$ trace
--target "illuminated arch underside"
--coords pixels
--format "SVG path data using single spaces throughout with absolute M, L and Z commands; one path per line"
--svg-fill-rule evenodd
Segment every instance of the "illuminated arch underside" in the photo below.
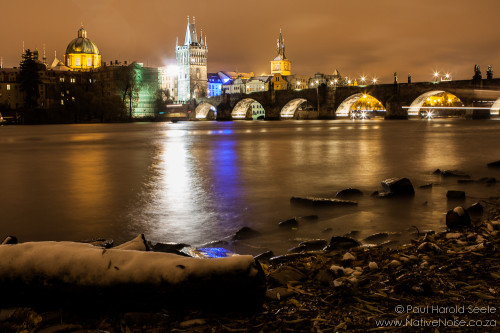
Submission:
M 290 118 L 294 117 L 296 111 L 299 106 L 308 100 L 299 98 L 300 99 L 295 99 L 288 102 L 282 109 L 279 115 L 283 118 Z
M 253 99 L 248 98 L 240 101 L 236 104 L 231 113 L 231 117 L 234 119 L 245 119 L 249 108 L 253 102 L 258 102 Z
M 339 117 L 348 117 L 351 111 L 352 106 L 361 98 L 362 98 L 363 94 L 362 93 L 358 93 L 353 95 L 349 97 L 341 103 L 336 112 L 336 116 Z
M 498 98 L 494 103 L 491 108 L 490 111 L 490 115 L 499 115 L 500 113 L 500 98 Z
M 446 92 L 441 90 L 437 90 L 435 91 L 431 91 L 423 94 L 418 97 L 413 101 L 408 110 L 408 116 L 418 116 L 421 108 L 422 106 L 426 101 L 428 97 L 434 96 Z
M 195 110 L 197 119 L 203 119 L 207 118 L 207 116 L 210 110 L 214 110 L 212 111 L 216 112 L 216 110 L 214 106 L 208 103 L 203 103 L 199 105 L 198 106 Z

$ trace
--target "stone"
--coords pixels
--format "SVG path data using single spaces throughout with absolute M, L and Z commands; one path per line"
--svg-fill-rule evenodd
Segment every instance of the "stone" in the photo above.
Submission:
M 492 168 L 500 168 L 500 159 L 499 161 L 491 162 L 487 164 L 487 167 Z
M 320 232 L 322 233 L 329 233 L 333 231 L 334 230 L 330 227 L 326 228 L 325 229 Z
M 480 179 L 476 182 L 490 184 L 495 184 L 496 182 L 496 178 L 492 177 L 484 177 Z
M 290 228 L 288 229 L 296 228 L 300 225 L 299 224 L 298 220 L 295 217 L 284 221 L 279 222 L 278 225 L 281 228 Z
M 277 288 L 269 289 L 266 292 L 266 298 L 273 300 L 279 300 L 282 298 L 286 298 L 294 294 L 293 293 L 293 292 L 288 290 L 288 288 L 284 287 L 275 287 Z
M 327 284 L 331 283 L 334 279 L 335 278 L 335 274 L 330 270 L 324 269 L 322 269 L 318 271 L 314 277 L 314 280 L 318 282 L 323 284 Z
M 394 268 L 401 266 L 401 262 L 397 260 L 392 260 L 388 265 L 389 267 Z
M 295 196 L 290 199 L 291 204 L 307 205 L 316 206 L 351 206 L 359 204 L 356 201 L 336 199 L 329 198 L 313 197 L 297 197 Z
M 271 284 L 276 285 L 286 286 L 291 281 L 301 281 L 305 279 L 306 275 L 297 269 L 293 267 L 289 266 L 283 266 L 269 274 L 268 279 Z
M 441 170 L 440 169 L 436 169 L 436 170 L 431 173 L 433 174 L 441 174 Z
M 358 235 L 359 235 L 360 231 L 358 230 L 353 230 L 348 233 L 343 235 L 346 237 L 354 237 Z
M 347 252 L 343 255 L 342 260 L 345 261 L 352 261 L 356 259 L 356 257 L 352 254 L 348 252 Z
M 337 192 L 335 197 L 342 198 L 352 198 L 359 197 L 363 196 L 363 192 L 361 190 L 353 188 L 348 188 Z
M 411 182 L 408 178 L 390 178 L 381 182 L 383 188 L 385 193 L 389 193 L 394 196 L 414 196 L 415 192 L 413 186 Z
M 330 241 L 329 245 L 325 248 L 325 251 L 343 250 L 347 250 L 361 245 L 361 243 L 354 239 L 350 237 L 342 236 L 333 236 Z
M 363 240 L 365 242 L 369 242 L 380 241 L 385 239 L 388 238 L 389 234 L 386 232 L 381 232 L 370 235 Z
M 232 237 L 233 240 L 244 240 L 254 238 L 260 235 L 260 232 L 257 231 L 249 227 L 247 227 L 245 226 L 238 230 Z
M 428 184 L 427 184 L 419 186 L 419 188 L 424 189 L 430 189 L 434 186 L 432 185 L 434 184 L 430 183 Z
M 462 233 L 446 233 L 446 239 L 457 239 L 461 237 L 462 235 Z
M 329 269 L 336 277 L 343 276 L 345 275 L 345 269 L 343 267 L 336 265 L 331 265 Z
M 417 249 L 420 252 L 432 252 L 437 254 L 442 252 L 441 248 L 437 245 L 433 243 L 429 242 L 425 242 L 421 244 L 420 244 Z
M 401 242 L 397 240 L 387 240 L 383 242 L 378 246 L 383 247 L 390 247 L 398 245 Z
M 317 222 L 319 218 L 318 215 L 308 215 L 306 216 L 297 217 L 300 222 Z
M 474 183 L 474 180 L 470 179 L 459 179 L 458 178 L 457 183 L 462 184 Z
M 476 202 L 466 209 L 469 214 L 471 215 L 478 216 L 482 216 L 484 211 L 483 207 L 480 203 Z
M 446 195 L 446 196 L 448 199 L 461 200 L 465 199 L 466 196 L 464 191 L 454 190 L 449 190 Z
M 458 229 L 469 226 L 471 225 L 471 221 L 470 217 L 468 213 L 463 207 L 459 206 L 458 206 L 453 209 L 448 211 L 446 215 L 446 225 L 449 229 L 453 230 L 454 229 Z
M 378 269 L 378 266 L 376 262 L 369 262 L 368 266 L 370 270 L 374 270 Z
M 296 247 L 293 248 L 289 250 L 289 252 L 296 253 L 308 251 L 315 251 L 320 250 L 326 247 L 328 243 L 327 242 L 326 240 L 322 239 L 317 239 L 313 240 L 310 240 L 302 242 Z
M 442 170 L 441 172 L 441 176 L 446 177 L 453 177 L 466 178 L 470 178 L 470 175 L 469 175 L 464 172 L 457 170 Z
M 203 319 L 190 319 L 192 320 L 187 320 L 179 323 L 179 327 L 183 329 L 186 329 L 195 326 L 199 326 L 207 324 L 205 323 L 207 322 Z
M 255 256 L 254 259 L 260 261 L 269 261 L 270 258 L 274 257 L 274 253 L 270 250 L 268 251 L 267 251 Z

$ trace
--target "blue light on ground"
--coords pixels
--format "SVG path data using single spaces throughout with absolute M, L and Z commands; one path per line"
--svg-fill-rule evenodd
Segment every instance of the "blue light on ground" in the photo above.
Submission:
M 233 253 L 228 250 L 224 248 L 199 248 L 198 251 L 203 254 L 210 258 L 222 258 L 230 256 Z

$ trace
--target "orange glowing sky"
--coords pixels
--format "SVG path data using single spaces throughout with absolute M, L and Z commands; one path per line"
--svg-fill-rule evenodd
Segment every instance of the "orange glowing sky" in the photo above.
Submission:
M 269 73 L 270 60 L 275 57 L 276 40 L 281 26 L 285 39 L 287 56 L 292 62 L 292 74 L 331 73 L 337 68 L 342 75 L 376 77 L 386 82 L 392 82 L 393 72 L 398 72 L 401 82 L 405 81 L 408 73 L 412 73 L 413 81 L 430 81 L 434 71 L 450 72 L 455 80 L 472 78 L 474 64 L 479 64 L 485 78 L 487 64 L 500 71 L 500 32 L 496 16 L 500 13 L 500 1 L 496 0 L 356 0 L 269 1 L 199 0 L 184 1 L 156 0 L 133 1 L 129 0 L 61 0 L 51 1 L 3 0 L 1 5 L 2 15 L 0 22 L 0 53 L 5 68 L 19 65 L 23 39 L 27 48 L 42 50 L 45 43 L 49 62 L 53 60 L 55 50 L 61 59 L 69 41 L 75 38 L 82 21 L 89 37 L 96 43 L 104 61 L 117 60 L 138 61 L 150 66 L 159 66 L 175 58 L 174 52 L 176 37 L 184 41 L 187 15 L 195 16 L 198 29 L 203 28 L 209 47 L 209 73 L 221 70 L 248 72 L 252 71 L 256 74 Z

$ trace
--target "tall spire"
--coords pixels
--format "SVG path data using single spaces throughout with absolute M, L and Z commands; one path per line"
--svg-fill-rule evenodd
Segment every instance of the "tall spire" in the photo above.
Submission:
M 278 57 L 283 58 L 281 59 L 286 59 L 285 52 L 285 47 L 284 40 L 282 36 L 282 30 L 280 27 L 280 32 L 279 37 L 277 41 L 277 49 Z
M 188 17 L 187 28 L 186 32 L 185 41 L 184 45 L 186 46 L 190 45 L 194 43 L 199 43 L 196 32 L 195 23 L 190 23 L 189 19 L 189 15 Z
M 199 43 L 203 46 L 204 45 L 203 40 L 203 31 L 201 27 L 201 33 L 199 34 L 201 34 Z

